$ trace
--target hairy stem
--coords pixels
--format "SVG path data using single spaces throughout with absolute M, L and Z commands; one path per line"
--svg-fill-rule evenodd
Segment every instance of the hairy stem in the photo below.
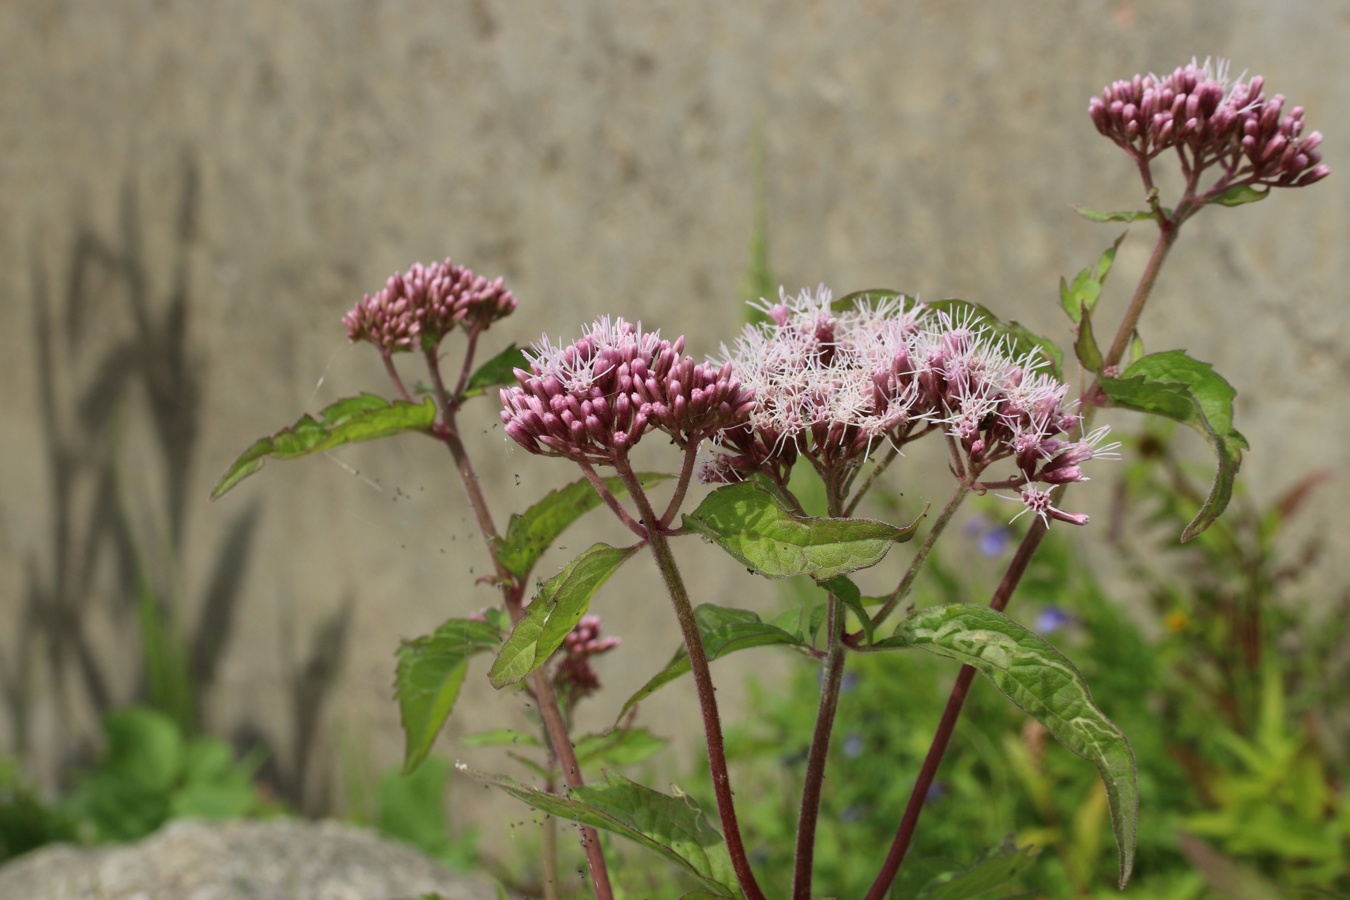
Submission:
M 845 619 L 845 612 L 837 597 L 831 592 L 827 607 L 827 654 L 823 674 L 818 712 L 808 753 L 797 831 L 794 866 L 793 900 L 810 900 L 814 859 L 814 849 L 828 753 L 837 711 L 846 656 L 843 638 Z M 838 516 L 842 511 L 844 490 L 841 485 L 827 480 L 827 515 Z
M 1179 220 L 1167 220 L 1160 218 L 1158 222 L 1160 234 L 1112 344 L 1103 361 L 1104 367 L 1118 367 L 1132 340 L 1145 305 L 1155 285 L 1159 272 L 1179 234 Z
M 391 354 L 386 351 L 381 352 L 382 359 L 385 369 L 395 388 L 403 400 L 411 403 L 413 400 L 411 395 L 401 378 L 393 361 Z
M 697 455 L 697 443 L 691 442 L 685 451 L 681 470 L 676 483 L 675 490 L 667 507 L 661 517 L 658 527 L 666 528 L 679 510 L 683 502 L 689 484 L 692 478 L 694 466 Z
M 823 674 L 819 708 L 808 756 L 798 825 L 794 867 L 793 900 L 810 900 L 816 832 L 825 776 L 825 767 L 837 709 L 846 657 L 843 635 L 844 615 L 837 598 L 832 594 L 829 599 L 827 626 L 829 634 L 829 646 Z
M 900 452 L 898 446 L 892 445 L 882 459 L 873 467 L 844 510 L 844 516 L 851 516 L 865 495 L 877 480 L 889 467 L 898 456 Z
M 668 536 L 657 524 L 655 513 L 627 459 L 621 458 L 616 461 L 616 467 L 636 502 L 644 521 L 648 522 L 649 545 L 672 600 L 681 629 L 695 682 L 702 715 L 710 768 L 718 810 L 730 858 L 740 886 L 748 900 L 767 900 L 753 874 L 744 845 L 735 810 L 716 695 L 704 647 L 687 591 L 670 547 Z
M 622 523 L 639 537 L 643 539 L 647 538 L 647 529 L 633 518 L 609 489 L 601 477 L 590 463 L 578 461 L 578 465 L 589 482 L 604 502 Z

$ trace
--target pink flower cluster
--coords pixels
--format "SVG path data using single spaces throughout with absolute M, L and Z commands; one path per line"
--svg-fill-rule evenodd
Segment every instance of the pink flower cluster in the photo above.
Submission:
M 484 330 L 493 322 L 512 313 L 518 304 L 500 277 L 491 281 L 447 260 L 429 265 L 414 264 L 406 272 L 392 274 L 383 289 L 373 296 L 367 295 L 342 319 L 351 342 L 365 340 L 380 348 L 385 355 L 420 348 L 434 349 L 448 333 L 458 326 L 472 332 Z
M 601 620 L 598 615 L 585 615 L 566 637 L 561 652 L 561 658 L 554 673 L 553 680 L 558 692 L 570 706 L 578 700 L 599 690 L 600 682 L 590 663 L 591 658 L 612 650 L 622 642 L 619 637 L 600 638 Z
M 866 457 L 872 448 L 888 441 L 902 443 L 913 427 L 924 423 L 915 409 L 918 388 L 902 375 L 906 349 L 918 327 L 916 315 L 894 300 L 837 313 L 830 308 L 831 293 L 822 286 L 813 294 L 804 291 L 797 299 L 780 295 L 780 303 L 763 306 L 773 324 L 747 327 L 732 352 L 723 347 L 723 357 L 744 384 L 755 393 L 755 403 L 744 426 L 726 429 L 718 439 L 737 453 L 724 457 L 714 456 L 703 475 L 710 480 L 737 480 L 736 471 L 774 471 L 784 477 L 800 453 L 806 455 L 818 468 L 833 469 Z
M 839 311 L 832 309 L 830 292 L 823 287 L 767 308 L 772 323 L 748 327 L 727 360 L 756 398 L 745 424 L 727 427 L 716 437 L 720 446 L 702 472 L 706 480 L 730 481 L 761 470 L 783 479 L 798 455 L 805 456 L 825 477 L 844 475 L 880 444 L 898 446 L 940 427 L 960 451 L 963 466 L 979 478 L 975 486 L 1022 488 L 1022 500 L 1039 515 L 1082 524 L 1087 518 L 1055 509 L 1037 484 L 1049 486 L 1084 480 L 1081 463 L 1110 453 L 1114 447 L 1100 447 L 1105 428 L 1076 441 L 1068 437 L 1081 419 L 1066 404 L 1067 387 L 1047 372 L 1040 355 L 1015 356 L 1008 341 L 999 337 L 971 311 L 956 315 L 892 298 Z M 1014 474 L 992 481 L 982 475 L 992 464 L 1007 459 L 1015 464 Z
M 530 452 L 595 464 L 610 464 L 625 454 L 651 429 L 666 432 L 681 448 L 696 444 L 747 414 L 753 398 L 732 375 L 730 365 L 715 367 L 682 356 L 683 336 L 672 343 L 621 318 L 613 320 L 605 316 L 586 328 L 581 339 L 567 345 L 552 345 L 546 336 L 532 348 L 530 370 L 515 370 L 518 385 L 500 391 L 506 433 Z
M 1206 63 L 1193 62 L 1165 77 L 1136 75 L 1132 80 L 1115 82 L 1090 101 L 1089 113 L 1098 130 L 1124 149 L 1141 164 L 1170 148 L 1178 150 L 1187 175 L 1220 162 L 1234 181 L 1281 187 L 1308 185 L 1325 177 L 1330 172 L 1317 149 L 1322 139 L 1318 131 L 1303 136 L 1304 108 L 1295 106 L 1285 116 L 1283 95 L 1265 98 L 1263 77 L 1228 79 L 1226 62 Z

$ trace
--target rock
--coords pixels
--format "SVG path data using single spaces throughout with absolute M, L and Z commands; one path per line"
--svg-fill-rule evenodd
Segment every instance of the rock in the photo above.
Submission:
M 391 900 L 435 893 L 448 900 L 496 900 L 493 886 L 450 872 L 413 849 L 367 830 L 339 823 L 296 820 L 215 822 L 176 821 L 136 844 L 88 847 L 58 845 L 40 849 L 0 868 L 0 900 Z

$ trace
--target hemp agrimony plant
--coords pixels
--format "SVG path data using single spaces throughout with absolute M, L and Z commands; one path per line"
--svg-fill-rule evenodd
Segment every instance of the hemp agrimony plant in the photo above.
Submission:
M 1316 132 L 1303 135 L 1303 110 L 1265 96 L 1263 79 L 1234 78 L 1208 62 L 1114 83 L 1088 106 L 1095 126 L 1124 150 L 1142 177 L 1144 210 L 1081 213 L 1093 221 L 1152 222 L 1158 232 L 1153 253 L 1105 351 L 1098 342 L 1102 291 L 1122 236 L 1091 266 L 1061 285 L 1061 301 L 1072 327 L 1073 373 L 1058 346 L 961 299 L 926 303 L 893 291 L 869 290 L 835 299 L 825 286 L 759 304 L 766 317 L 704 363 L 684 354 L 685 343 L 618 316 L 601 315 L 571 341 L 542 338 L 524 353 L 513 346 L 475 367 L 480 338 L 518 305 L 508 289 L 449 262 L 414 266 L 359 303 L 344 319 L 350 340 L 372 344 L 382 356 L 395 397 L 349 397 L 253 445 L 231 466 L 213 492 L 218 497 L 271 458 L 297 458 L 350 442 L 416 431 L 448 448 L 487 548 L 499 601 L 480 615 L 460 615 L 398 650 L 396 686 L 406 737 L 405 769 L 420 765 L 451 711 L 472 656 L 495 655 L 487 676 L 497 689 L 520 684 L 538 712 L 545 760 L 533 787 L 500 775 L 468 773 L 579 829 L 596 897 L 614 897 L 597 828 L 637 842 L 686 870 L 698 897 L 766 898 L 739 827 L 709 660 L 749 648 L 780 645 L 820 661 L 819 710 L 802 786 L 792 886 L 793 900 L 812 898 L 813 855 L 827 753 L 844 672 L 854 654 L 926 650 L 963 664 L 889 849 L 859 848 L 856 865 L 878 869 L 868 900 L 888 897 L 972 681 L 977 672 L 1099 771 L 1108 795 L 1123 888 L 1133 868 L 1138 797 L 1134 759 L 1124 734 L 1095 706 L 1080 672 L 1050 644 L 1003 612 L 1049 526 L 1089 524 L 1067 505 L 1065 490 L 1118 450 L 1095 420 L 1101 409 L 1121 408 L 1184 422 L 1206 437 L 1218 461 L 1212 489 L 1181 538 L 1199 534 L 1225 510 L 1246 442 L 1232 425 L 1233 389 L 1208 366 L 1179 351 L 1144 353 L 1136 325 L 1183 224 L 1202 209 L 1262 200 L 1271 188 L 1307 186 L 1326 176 Z M 593 597 L 615 570 L 643 551 L 652 555 L 684 641 L 672 659 L 622 705 L 611 733 L 577 740 L 571 733 L 574 706 L 600 688 L 589 659 L 616 646 L 588 611 Z M 931 550 L 967 497 L 992 491 L 1019 504 L 1030 526 L 988 603 L 904 609 L 906 599 Z M 610 772 L 587 784 L 582 762 L 616 762 L 652 738 L 633 723 L 639 701 L 687 673 L 692 675 L 701 710 L 720 833 L 689 796 L 662 794 Z M 457 419 L 461 408 L 498 387 L 506 436 L 529 452 L 578 467 L 580 478 L 511 518 L 504 533 L 484 497 Z M 758 609 L 694 606 L 670 543 L 693 534 L 765 578 L 806 577 L 820 587 L 804 605 L 766 621 Z M 855 515 L 871 487 L 896 476 L 907 445 L 925 438 L 945 444 L 946 465 L 910 478 L 947 479 L 949 494 L 940 510 L 898 525 Z M 593 544 L 536 587 L 531 576 L 546 548 L 583 514 L 602 505 L 633 534 L 627 546 Z M 1023 851 L 995 851 L 954 881 L 944 872 L 942 897 L 975 896 L 1027 863 Z M 884 596 L 867 598 L 849 577 L 917 537 L 904 577 Z M 638 472 L 631 457 L 639 441 L 657 434 L 671 448 L 668 472 Z M 799 471 L 823 487 L 826 516 L 808 516 L 798 495 Z M 1181 193 L 1166 206 L 1154 177 L 1158 167 L 1180 168 Z M 427 385 L 410 391 L 397 363 L 405 354 L 421 358 Z M 556 896 L 557 871 L 546 825 L 545 896 Z M 717 486 L 690 510 L 689 487 L 694 478 Z M 456 352 L 442 350 L 452 332 L 464 337 Z

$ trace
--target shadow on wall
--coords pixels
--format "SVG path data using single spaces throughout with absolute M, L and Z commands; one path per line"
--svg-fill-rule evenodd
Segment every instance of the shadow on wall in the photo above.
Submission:
M 196 160 L 185 152 L 179 168 L 170 246 L 157 257 L 147 248 L 139 193 L 131 176 L 123 183 L 116 238 L 109 240 L 77 221 L 64 263 L 65 283 L 54 287 L 36 251 L 32 256 L 34 323 L 40 427 L 49 470 L 47 493 L 51 526 L 44 548 L 25 559 L 26 596 L 16 621 L 12 658 L 0 658 L 0 690 L 14 755 L 27 763 L 44 756 L 70 762 L 89 756 L 92 734 L 78 725 L 90 712 L 100 718 L 119 706 L 146 702 L 171 716 L 188 736 L 204 730 L 205 712 L 241 603 L 262 509 L 255 503 L 233 518 L 219 544 L 200 597 L 188 598 L 183 587 L 190 475 L 199 438 L 204 364 L 190 341 L 189 258 L 201 209 Z M 293 668 L 288 691 L 293 705 L 290 760 L 283 761 L 270 751 L 259 778 L 296 809 L 319 814 L 329 806 L 328 779 L 317 785 L 303 773 L 332 768 L 314 757 L 322 709 L 346 658 L 351 602 L 314 629 L 308 655 Z M 42 747 L 33 727 L 33 712 L 39 703 L 55 709 L 63 747 Z M 234 726 L 240 751 L 267 745 L 259 722 L 243 721 Z M 156 265 L 167 269 L 167 290 L 155 297 Z

